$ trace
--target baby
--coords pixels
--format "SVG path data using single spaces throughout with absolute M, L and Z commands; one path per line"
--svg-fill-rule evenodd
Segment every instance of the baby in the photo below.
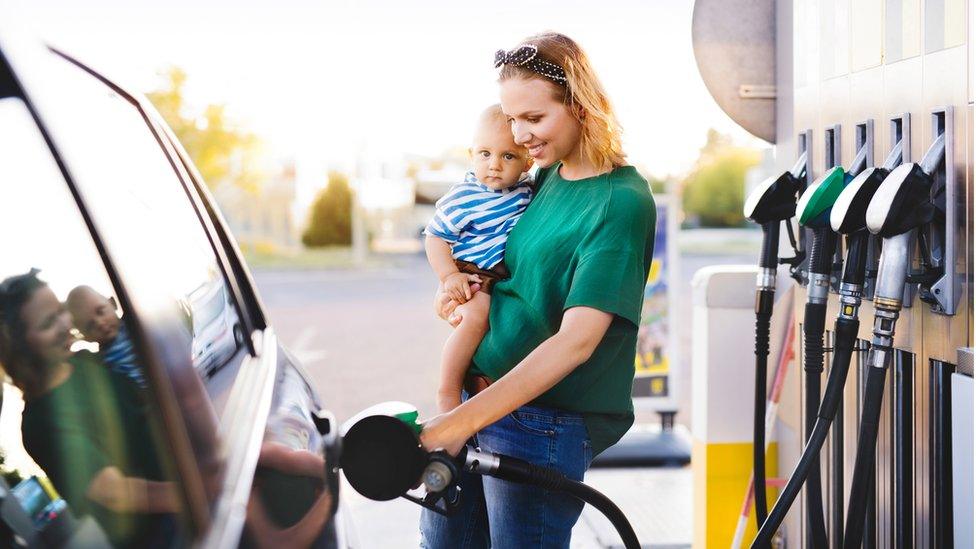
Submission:
M 470 153 L 473 165 L 462 183 L 456 184 L 436 204 L 436 213 L 424 231 L 427 256 L 446 293 L 459 303 L 455 313 L 462 319 L 446 343 L 443 351 L 437 402 L 440 413 L 447 412 L 460 404 L 464 376 L 472 358 L 487 330 L 491 290 L 495 282 L 509 276 L 502 260 L 508 235 L 529 203 L 532 193 L 528 171 L 533 163 L 525 148 L 515 144 L 508 120 L 498 104 L 483 111 L 478 123 Z M 470 287 L 474 283 L 480 284 L 481 290 L 473 293 Z
M 98 355 L 110 369 L 129 378 L 141 388 L 145 388 L 147 384 L 141 368 L 137 363 L 135 350 L 125 325 L 117 315 L 114 300 L 104 296 L 89 286 L 82 285 L 71 290 L 67 297 L 66 304 L 72 316 L 74 325 L 81 333 L 85 340 L 99 344 Z

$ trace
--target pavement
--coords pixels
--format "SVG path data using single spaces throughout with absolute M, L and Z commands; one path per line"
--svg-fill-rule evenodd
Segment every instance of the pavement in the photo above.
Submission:
M 434 315 L 431 302 L 437 281 L 421 254 L 398 255 L 361 269 L 321 270 L 254 270 L 254 278 L 280 338 L 306 367 L 326 406 L 342 421 L 378 401 L 400 400 L 415 404 L 424 418 L 435 413 L 435 393 L 440 350 L 451 328 Z M 690 467 L 657 468 L 590 469 L 584 480 L 616 502 L 633 524 L 644 548 L 690 547 L 692 535 L 692 477 Z M 346 485 L 342 495 L 363 548 L 406 548 L 419 546 L 418 524 L 420 507 L 403 499 L 380 503 L 363 498 Z M 572 548 L 622 547 L 608 520 L 588 506 L 574 530 Z M 706 265 L 755 262 L 751 254 L 716 255 L 710 252 L 682 255 L 680 280 L 686 286 L 695 270 Z M 676 373 L 682 377 L 676 402 L 690 401 L 690 317 L 674 319 L 681 332 L 681 364 Z M 680 310 L 691 311 L 690 286 L 682 289 Z M 688 425 L 691 410 L 680 410 L 676 422 Z M 638 422 L 658 421 L 655 413 L 638 414 Z

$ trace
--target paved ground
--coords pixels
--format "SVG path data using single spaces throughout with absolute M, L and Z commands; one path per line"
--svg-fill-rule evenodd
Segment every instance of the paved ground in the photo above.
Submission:
M 432 314 L 432 296 L 437 282 L 421 255 L 392 257 L 386 265 L 357 270 L 308 271 L 256 271 L 255 279 L 280 337 L 305 365 L 327 404 L 341 421 L 370 405 L 389 400 L 413 402 L 425 417 L 433 413 L 438 356 L 450 328 Z M 641 540 L 648 547 L 687 546 L 691 539 L 691 468 L 672 469 L 602 469 L 589 471 L 586 481 L 613 498 L 633 522 Z M 343 491 L 364 548 L 417 547 L 419 507 L 404 500 L 380 503 L 365 500 L 349 489 Z M 574 532 L 574 548 L 611 547 L 618 543 L 605 518 L 588 508 Z M 702 266 L 725 263 L 753 263 L 753 254 L 684 255 L 681 262 L 682 300 L 679 310 L 691 311 L 690 282 L 693 273 Z M 690 315 L 675 320 L 682 330 L 682 364 L 690 360 Z M 679 368 L 680 381 L 677 402 L 687 402 L 690 395 L 690 367 Z M 677 422 L 688 423 L 688 410 L 680 411 Z M 654 414 L 639 416 L 638 421 L 656 421 Z

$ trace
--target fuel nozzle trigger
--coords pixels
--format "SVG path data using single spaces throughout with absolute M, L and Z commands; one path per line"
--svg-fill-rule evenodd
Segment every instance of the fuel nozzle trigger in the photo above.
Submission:
M 404 498 L 444 516 L 449 516 L 455 513 L 460 506 L 461 500 L 460 473 L 456 459 L 443 451 L 439 450 L 429 454 L 429 461 L 424 470 L 421 480 L 427 492 L 422 498 L 414 496 L 408 493 L 403 495 Z
M 794 252 L 793 256 L 778 258 L 778 263 L 782 265 L 789 265 L 789 275 L 803 285 L 807 279 L 805 273 L 800 267 L 805 259 L 805 251 L 799 248 L 796 237 L 793 231 L 793 227 L 791 222 L 787 220 L 785 224 L 790 245 Z

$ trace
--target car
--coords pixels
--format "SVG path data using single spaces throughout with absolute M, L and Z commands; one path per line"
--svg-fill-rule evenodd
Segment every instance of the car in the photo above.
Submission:
M 24 34 L 8 20 L 0 22 L 0 281 L 1 326 L 17 328 L 0 334 L 0 379 L 6 379 L 0 407 L 0 515 L 0 546 L 57 547 L 64 546 L 351 547 L 356 544 L 347 513 L 339 501 L 336 455 L 337 426 L 300 365 L 277 338 L 237 244 L 185 150 L 148 100 L 74 57 Z M 112 327 L 103 336 L 86 318 L 89 303 Z

